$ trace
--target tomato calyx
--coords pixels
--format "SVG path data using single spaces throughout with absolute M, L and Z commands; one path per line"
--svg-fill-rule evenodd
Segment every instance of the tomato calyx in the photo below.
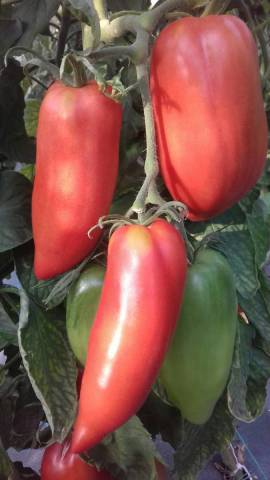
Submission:
M 135 219 L 130 217 L 137 212 L 129 211 L 126 216 L 123 215 L 113 214 L 100 217 L 98 223 L 92 227 L 88 231 L 88 237 L 91 238 L 91 233 L 98 228 L 103 229 L 108 226 L 110 226 L 109 236 L 113 235 L 112 234 L 118 227 L 126 225 L 134 225 L 136 224 L 144 226 L 148 226 L 153 223 L 157 219 L 162 217 L 166 217 L 168 221 L 173 221 L 182 224 L 186 217 L 188 212 L 186 207 L 183 203 L 176 201 L 167 202 L 160 206 L 153 206 L 145 213 L 143 217 L 139 217 Z

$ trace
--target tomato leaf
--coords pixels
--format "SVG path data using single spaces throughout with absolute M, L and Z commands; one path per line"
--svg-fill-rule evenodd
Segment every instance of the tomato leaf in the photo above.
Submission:
M 0 172 L 0 222 L 1 226 L 0 237 L 0 253 L 11 249 L 26 242 L 32 237 L 31 224 L 31 197 L 32 185 L 26 178 L 17 172 L 11 171 Z
M 258 291 L 255 296 L 248 299 L 243 297 L 240 294 L 238 297 L 240 306 L 246 315 L 251 324 L 255 327 L 261 336 L 270 344 L 270 317 L 269 312 L 261 291 Z
M 239 322 L 235 346 L 234 356 L 232 366 L 231 375 L 227 389 L 228 401 L 228 406 L 230 411 L 235 418 L 248 422 L 254 420 L 254 418 L 249 410 L 246 403 L 247 391 L 247 380 L 249 376 L 252 344 L 252 338 L 254 334 L 254 329 L 250 326 L 245 326 Z
M 4 348 L 5 346 L 10 344 L 14 345 L 18 345 L 17 331 L 17 327 L 12 321 L 5 310 L 0 300 L 0 350 Z
M 26 102 L 24 112 L 24 119 L 26 131 L 29 136 L 32 137 L 36 136 L 37 125 L 38 121 L 38 116 L 41 102 L 39 100 L 35 99 L 28 99 Z
M 270 194 L 265 194 L 264 196 L 259 198 L 254 204 L 253 210 L 252 214 L 247 214 L 247 222 L 251 237 L 254 244 L 255 252 L 255 258 L 257 266 L 260 268 L 265 264 L 266 258 L 270 245 Z
M 46 312 L 27 297 L 24 291 L 21 292 L 21 310 L 19 326 L 19 346 L 25 368 L 28 374 L 36 395 L 41 402 L 56 441 L 61 441 L 65 438 L 71 427 L 74 421 L 76 410 L 76 379 L 77 373 L 75 361 L 68 344 L 65 329 L 65 318 L 61 309 L 56 309 L 52 312 Z
M 125 478 L 133 478 L 132 473 L 138 475 L 139 480 L 155 480 L 156 473 L 154 460 L 156 453 L 150 434 L 146 431 L 138 417 L 134 416 L 131 419 L 105 439 L 101 444 L 93 448 L 89 454 L 92 461 L 93 459 L 100 468 L 105 468 L 118 478 L 119 474 L 125 475 Z

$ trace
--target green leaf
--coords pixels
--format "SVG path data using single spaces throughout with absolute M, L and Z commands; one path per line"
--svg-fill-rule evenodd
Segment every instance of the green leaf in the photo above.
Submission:
M 186 480 L 196 480 L 198 474 L 205 465 L 209 459 L 214 453 L 219 452 L 232 440 L 234 433 L 233 419 L 228 411 L 224 396 L 218 403 L 210 420 L 204 426 L 196 426 L 184 421 L 182 425 L 182 439 L 177 447 L 175 455 L 175 469 L 178 474 L 177 479 Z
M 0 300 L 0 350 L 7 346 L 11 344 L 16 346 L 18 343 L 17 332 L 17 328 L 8 315 Z
M 270 194 L 266 194 L 266 195 L 259 198 L 254 204 L 252 214 L 247 214 L 247 224 L 254 244 L 256 264 L 260 268 L 264 265 L 266 258 L 268 252 L 270 247 Z
M 24 176 L 17 172 L 13 171 L 4 171 L 0 173 L 0 223 L 1 227 L 0 234 L 0 253 L 11 249 L 26 242 L 32 237 L 31 224 L 31 197 L 32 185 Z
M 31 164 L 23 166 L 20 170 L 20 173 L 26 177 L 32 183 L 33 183 L 35 174 L 35 165 Z
M 34 248 L 32 243 L 17 248 L 14 253 L 16 272 L 19 279 L 24 289 L 28 295 L 32 299 L 43 308 L 49 310 L 61 304 L 64 300 L 71 285 L 79 276 L 81 271 L 88 261 L 88 258 L 83 261 L 79 266 L 67 272 L 52 279 L 38 281 L 35 276 L 33 268 L 34 254 Z
M 258 290 L 260 286 L 259 282 L 257 269 L 255 263 L 255 255 L 253 243 L 249 232 L 246 225 L 242 225 L 240 226 L 231 226 L 212 236 L 210 245 L 211 247 L 211 242 L 215 248 L 225 255 L 230 265 L 234 275 L 235 283 L 238 292 L 245 298 L 250 299 Z
M 138 478 L 141 480 L 156 480 L 155 459 L 156 451 L 150 435 L 145 429 L 138 417 L 134 416 L 122 426 L 105 439 L 102 443 L 90 450 L 90 458 L 95 461 L 100 468 L 105 468 L 115 476 L 120 478 Z
M 36 136 L 36 133 L 38 121 L 38 116 L 41 102 L 39 100 L 35 99 L 28 99 L 26 102 L 24 113 L 24 119 L 26 131 L 28 135 L 28 136 L 32 137 Z
M 252 343 L 252 339 L 254 335 L 254 329 L 250 326 L 246 326 L 239 322 L 235 346 L 234 356 L 232 366 L 231 374 L 227 389 L 228 405 L 230 411 L 234 417 L 242 421 L 249 422 L 255 419 L 249 410 L 246 402 L 247 396 L 247 381 L 250 371 L 250 367 Z
M 76 410 L 76 379 L 77 373 L 75 360 L 68 344 L 65 327 L 65 317 L 64 312 L 60 309 L 56 309 L 51 312 L 45 312 L 37 305 L 33 301 L 29 300 L 24 291 L 22 289 L 21 296 L 21 310 L 19 326 L 19 346 L 25 368 L 28 374 L 34 390 L 42 405 L 56 441 L 63 441 L 70 430 L 75 418 Z

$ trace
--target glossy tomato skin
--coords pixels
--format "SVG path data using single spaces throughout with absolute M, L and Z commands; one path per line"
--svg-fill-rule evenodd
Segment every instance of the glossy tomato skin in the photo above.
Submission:
M 175 326 L 181 303 L 186 273 L 186 255 L 184 243 L 176 229 L 164 220 L 157 220 L 151 226 L 131 225 L 120 227 L 113 234 L 109 243 L 107 269 L 98 309 L 89 337 L 87 360 L 82 382 L 78 416 L 75 423 L 71 448 L 73 452 L 79 452 L 92 447 L 130 418 L 142 405 L 158 373 Z
M 252 188 L 262 173 L 265 163 L 267 147 L 267 125 L 261 90 L 256 46 L 248 27 L 238 18 L 231 15 L 211 15 L 203 18 L 187 17 L 173 22 L 162 31 L 154 44 L 151 62 L 151 87 L 157 135 L 160 165 L 163 179 L 173 198 L 184 202 L 189 210 L 189 218 L 194 221 L 205 220 L 222 212 L 233 205 Z
M 112 480 L 112 477 L 106 471 L 98 471 L 95 467 L 91 466 L 82 460 L 78 454 L 74 454 L 69 451 L 66 444 L 55 443 L 48 447 L 47 447 L 43 457 L 41 468 L 41 480 Z
M 97 223 L 99 217 L 108 213 L 116 183 L 118 168 L 118 156 L 122 111 L 121 105 L 102 93 L 94 81 L 80 88 L 69 87 L 57 81 L 49 89 L 42 103 L 39 115 L 37 135 L 37 148 L 36 171 L 32 200 L 32 212 L 33 234 L 35 246 L 34 270 L 38 279 L 48 279 L 66 271 L 82 260 L 95 247 L 101 231 L 96 229 L 89 240 L 87 233 L 89 228 Z
M 195 424 L 204 424 L 210 417 L 217 401 L 224 391 L 230 372 L 234 348 L 237 320 L 237 298 L 233 275 L 226 258 L 220 253 L 214 250 L 202 248 L 198 251 L 193 264 L 188 270 L 183 303 L 178 323 L 172 341 L 161 370 L 161 380 L 166 389 L 170 401 L 181 410 L 183 417 Z
M 74 353 L 81 365 L 85 365 L 86 361 L 89 331 L 94 320 L 99 301 L 105 273 L 105 268 L 102 266 L 94 264 L 83 271 L 77 281 L 72 286 L 69 291 L 67 298 L 66 321 L 66 325 L 69 342 Z

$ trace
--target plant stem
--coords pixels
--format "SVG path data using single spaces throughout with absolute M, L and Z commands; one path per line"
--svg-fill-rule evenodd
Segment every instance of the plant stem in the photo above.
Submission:
M 97 13 L 100 20 L 102 20 L 107 18 L 107 8 L 105 0 L 93 0 L 93 3 Z
M 147 30 L 150 33 L 155 29 L 158 23 L 163 16 L 167 13 L 175 9 L 180 9 L 188 13 L 196 3 L 196 0 L 165 0 L 162 4 L 148 11 L 141 14 L 140 19 L 141 26 Z
M 224 1 L 220 0 L 210 0 L 210 1 L 203 11 L 202 17 L 212 14 L 217 14 L 220 10 L 224 8 L 224 4 L 223 6 Z M 228 3 L 230 3 L 230 0 L 227 2 Z M 226 1 L 226 0 L 225 1 L 226 4 Z
M 57 48 L 56 60 L 56 64 L 60 67 L 61 62 L 65 49 L 66 40 L 68 33 L 71 21 L 71 18 L 69 10 L 64 7 L 63 6 L 62 17 L 61 26 L 59 36 Z
M 157 190 L 155 181 L 159 171 L 157 156 L 153 112 L 149 87 L 149 75 L 147 65 L 145 62 L 136 66 L 137 78 L 139 82 L 141 95 L 143 106 L 145 122 L 146 140 L 146 144 L 147 150 L 144 168 L 146 176 L 142 186 L 131 209 L 132 210 L 140 215 L 144 213 L 146 203 L 151 203 L 159 205 L 164 202 L 158 193 Z

